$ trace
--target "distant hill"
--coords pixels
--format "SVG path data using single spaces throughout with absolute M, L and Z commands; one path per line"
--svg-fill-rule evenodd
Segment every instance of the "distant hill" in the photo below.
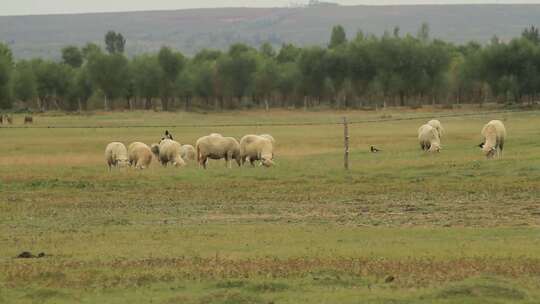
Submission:
M 17 58 L 43 57 L 58 58 L 62 47 L 69 44 L 82 45 L 89 41 L 101 44 L 106 30 L 120 31 L 127 39 L 127 53 L 130 55 L 157 50 L 162 45 L 168 45 L 190 55 L 203 48 L 225 48 L 236 42 L 243 42 L 255 46 L 267 41 L 277 46 L 285 42 L 293 42 L 300 45 L 322 45 L 327 43 L 333 25 L 342 24 L 351 38 L 360 29 L 368 33 L 380 34 L 398 25 L 403 33 L 415 33 L 423 21 L 429 23 L 432 36 L 454 42 L 463 42 L 471 40 L 486 42 L 494 35 L 506 40 L 519 35 L 522 29 L 530 25 L 540 23 L 540 5 L 433 5 L 411 6 L 322 6 L 300 8 L 227 8 L 166 11 L 30 16 L 0 16 L 0 40 L 9 44 Z

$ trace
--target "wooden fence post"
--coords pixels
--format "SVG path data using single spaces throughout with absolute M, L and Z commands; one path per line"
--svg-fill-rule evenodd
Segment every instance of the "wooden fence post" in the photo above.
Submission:
M 344 146 L 345 150 L 344 157 L 344 168 L 347 170 L 349 170 L 349 137 L 348 126 L 347 117 L 343 117 L 344 133 Z

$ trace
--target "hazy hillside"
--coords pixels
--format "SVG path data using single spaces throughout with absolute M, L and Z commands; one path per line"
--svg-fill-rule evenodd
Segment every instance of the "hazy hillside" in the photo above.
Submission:
M 104 33 L 108 30 L 121 31 L 128 40 L 127 51 L 129 55 L 155 50 L 164 44 L 177 48 L 187 54 L 192 54 L 203 47 L 224 48 L 235 42 L 244 42 L 256 46 L 265 41 L 278 45 L 284 42 L 294 42 L 301 45 L 326 43 L 333 25 L 341 23 L 352 37 L 359 28 L 366 32 L 380 34 L 398 25 L 403 33 L 409 32 L 414 33 L 422 22 L 429 22 L 432 35 L 449 41 L 460 42 L 471 40 L 487 41 L 495 34 L 504 39 L 508 39 L 519 34 L 524 27 L 540 22 L 540 5 L 434 5 L 430 6 L 349 6 L 294 8 L 240 8 L 118 13 L 66 15 L 0 17 L 0 40 L 8 43 L 18 59 L 39 56 L 51 58 L 58 57 L 61 48 L 67 44 L 75 44 L 80 45 L 90 41 L 101 43 Z

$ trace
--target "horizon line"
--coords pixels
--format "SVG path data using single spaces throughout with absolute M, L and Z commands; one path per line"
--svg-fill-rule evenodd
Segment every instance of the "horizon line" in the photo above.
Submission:
M 4 15 L 0 14 L 0 17 L 28 17 L 80 15 L 111 14 L 134 13 L 139 13 L 172 12 L 183 11 L 206 10 L 229 9 L 304 9 L 317 8 L 309 5 L 301 6 L 296 6 L 288 5 L 286 6 L 275 6 L 259 7 L 237 6 L 215 7 L 210 7 L 167 9 L 143 9 L 123 10 L 99 11 L 77 12 L 61 12 L 26 14 L 12 14 Z M 324 6 L 324 3 L 318 8 L 347 7 L 404 7 L 441 6 L 540 6 L 540 3 L 523 2 L 521 3 L 501 3 L 497 2 L 481 3 L 424 3 L 416 4 L 412 3 L 398 4 L 365 4 L 345 5 L 331 2 L 329 6 Z

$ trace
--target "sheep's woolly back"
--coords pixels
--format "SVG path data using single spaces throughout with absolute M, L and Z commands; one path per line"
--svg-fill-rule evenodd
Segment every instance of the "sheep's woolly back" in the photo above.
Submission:
M 181 151 L 182 149 L 180 143 L 169 139 L 165 139 L 160 142 L 159 149 L 159 158 L 162 164 L 166 164 L 171 163 L 176 166 L 184 166 L 185 163 L 181 156 Z
M 266 165 L 271 165 L 272 163 L 274 149 L 272 140 L 266 136 L 252 135 L 246 135 L 241 139 L 240 144 L 240 150 L 241 158 L 244 159 L 248 158 L 251 160 L 262 160 L 266 161 Z
M 151 163 L 152 159 L 152 152 L 150 148 L 146 144 L 139 142 L 134 142 L 129 145 L 128 150 L 128 154 L 130 163 L 138 169 L 144 169 L 149 167 Z
M 195 160 L 196 158 L 196 153 L 195 148 L 191 145 L 182 145 L 181 149 L 182 147 L 181 155 L 184 160 Z
M 438 120 L 432 119 L 434 120 L 430 120 L 427 124 L 435 128 L 438 132 L 439 137 L 443 137 L 442 136 L 444 132 L 444 129 L 440 121 Z
M 233 154 L 234 157 L 239 156 L 239 143 L 235 138 L 231 137 L 224 137 L 220 135 L 214 134 L 210 134 L 212 135 L 202 137 L 197 140 L 196 144 L 196 148 L 201 157 L 207 156 L 211 156 L 214 158 L 225 157 L 229 152 Z
M 273 136 L 269 134 L 262 134 L 258 136 L 263 137 L 268 139 L 273 143 L 271 144 L 275 144 L 275 140 Z
M 504 124 L 499 120 L 492 120 L 483 127 L 481 134 L 484 138 L 484 145 L 482 149 L 484 153 L 489 153 L 491 150 L 496 149 L 503 143 L 506 137 L 506 130 Z
M 440 143 L 439 133 L 436 128 L 435 128 L 430 125 L 426 124 L 421 126 L 418 130 L 418 140 L 422 147 L 430 147 L 428 150 L 432 152 L 437 151 L 441 148 Z
M 128 153 L 126 148 L 125 145 L 119 142 L 113 142 L 108 144 L 105 150 L 105 155 L 106 161 L 110 164 L 115 164 L 119 161 L 123 161 L 127 162 L 128 160 Z

